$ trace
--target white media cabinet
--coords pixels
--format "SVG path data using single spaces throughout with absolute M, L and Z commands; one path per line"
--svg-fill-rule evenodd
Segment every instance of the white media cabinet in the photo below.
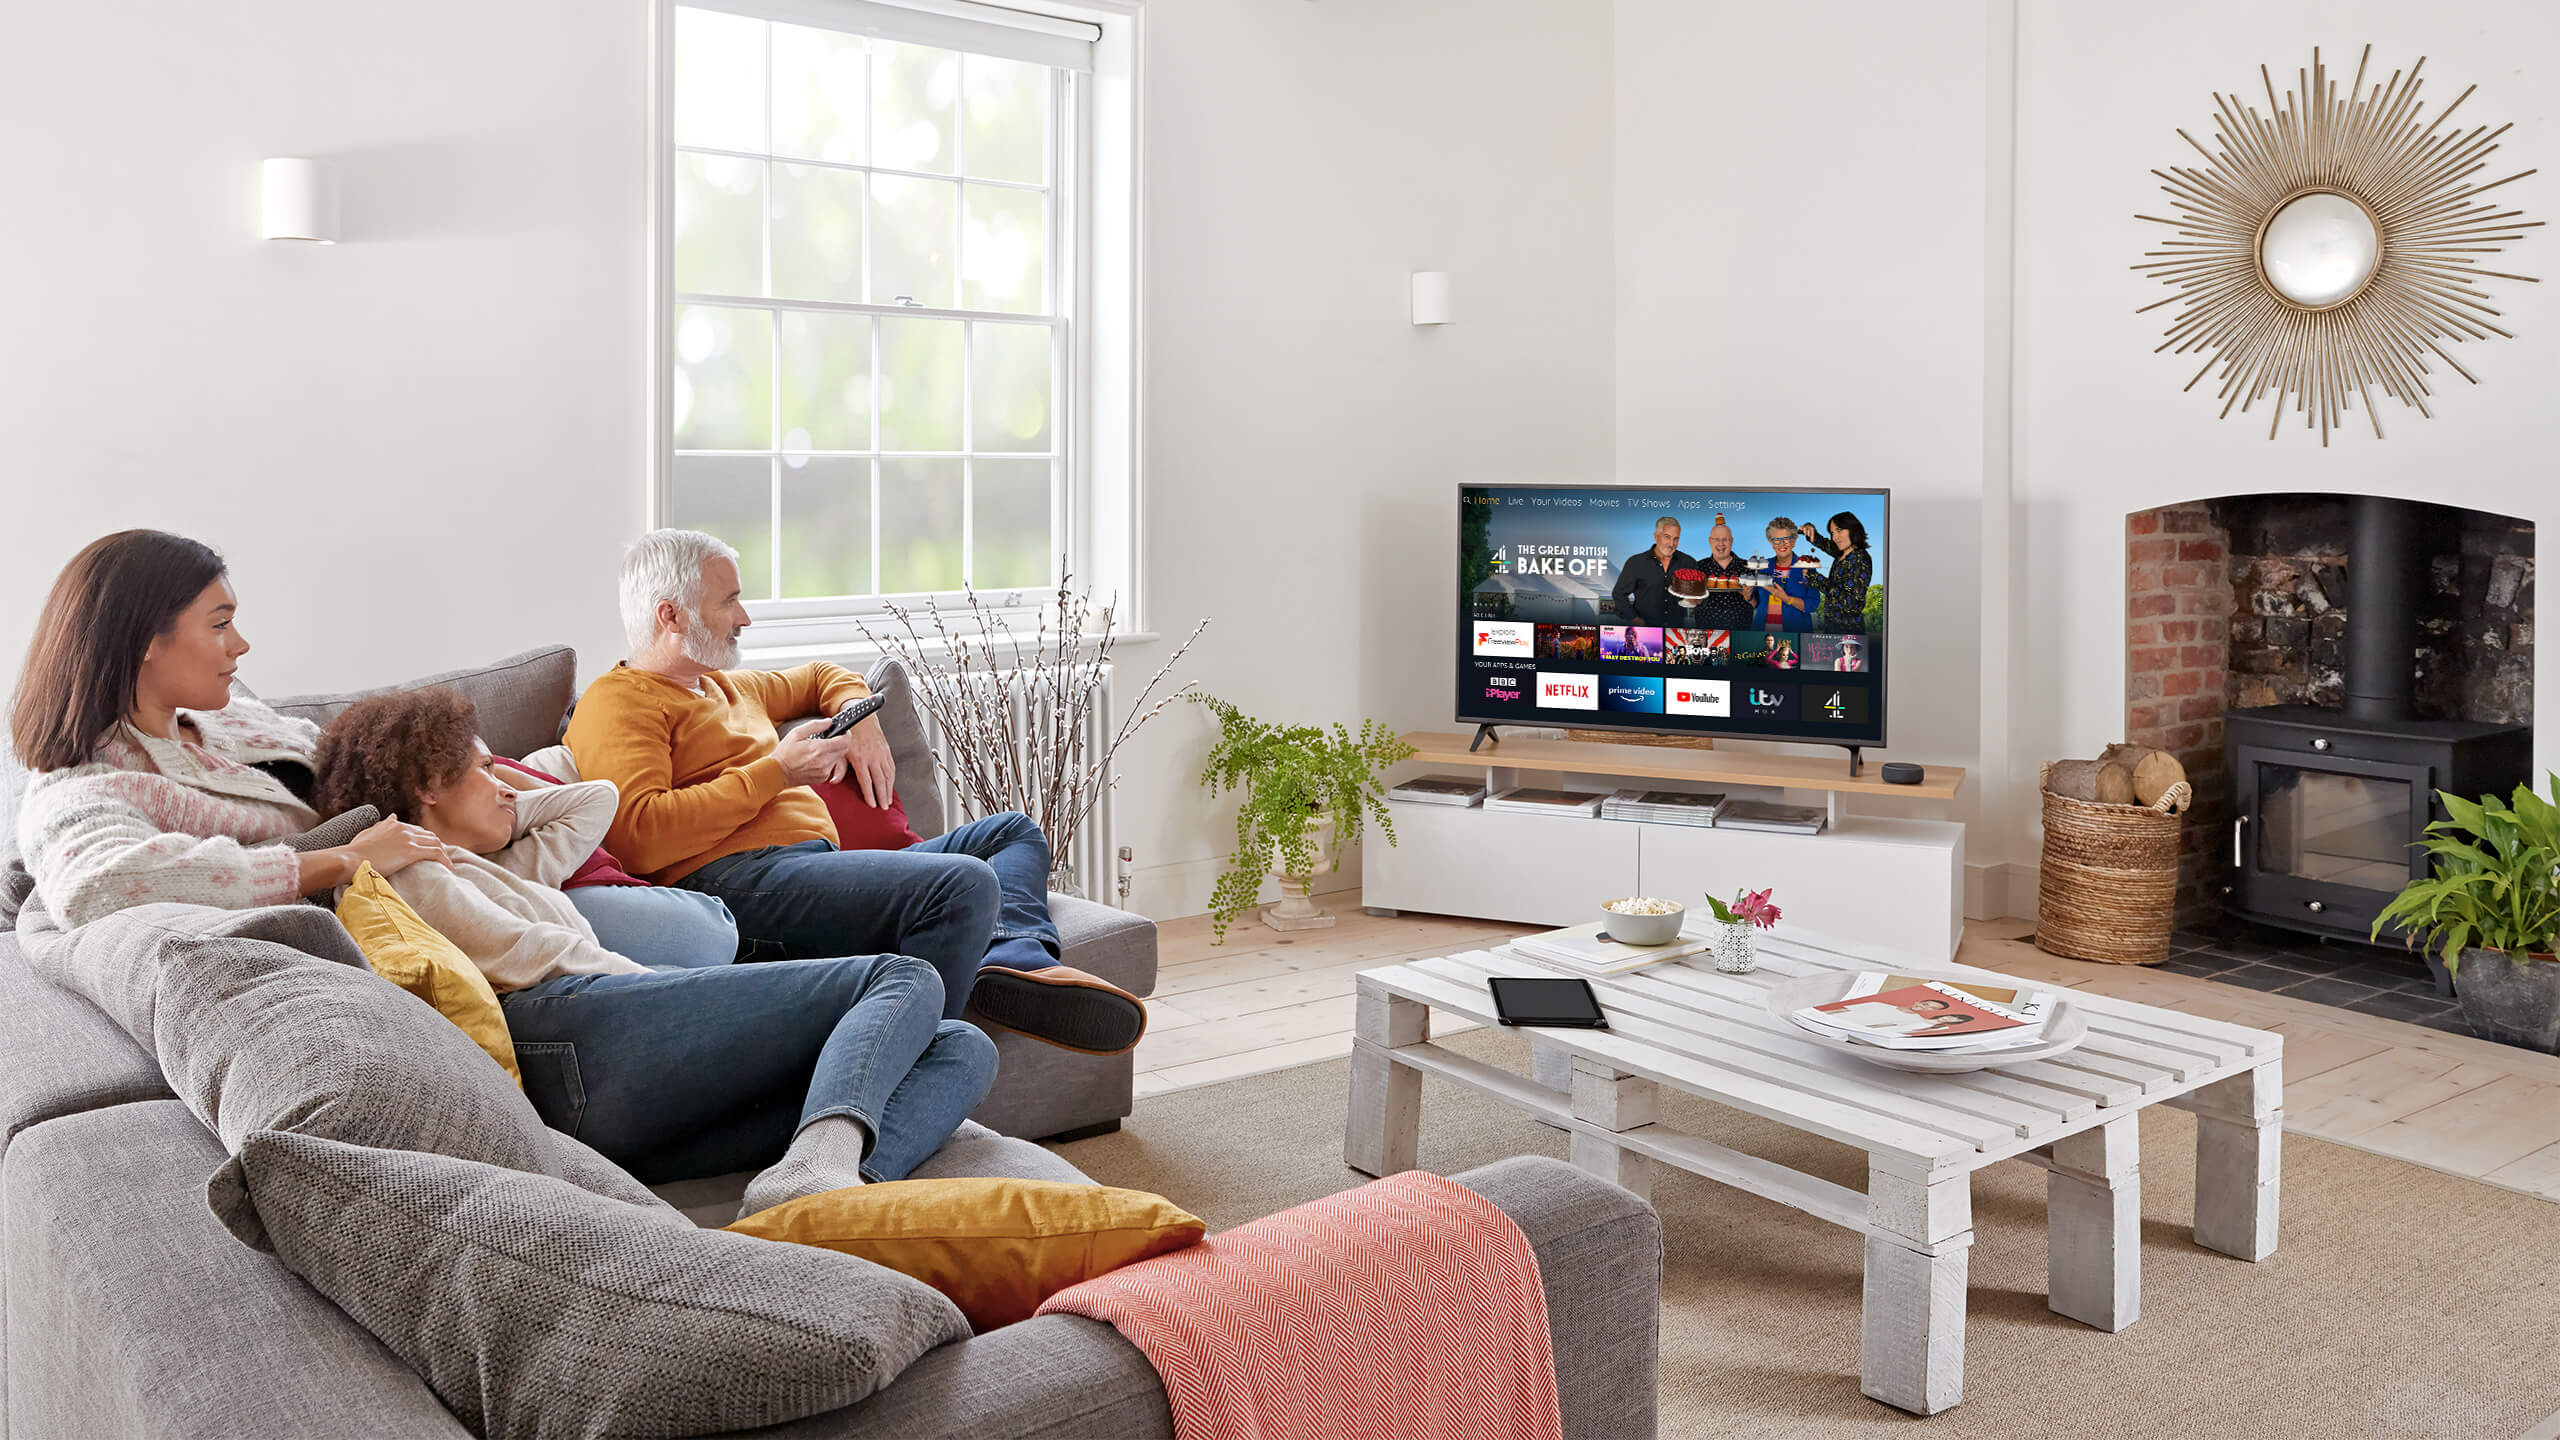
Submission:
M 1852 777 L 1847 759 L 1537 739 L 1502 740 L 1470 753 L 1465 734 L 1413 732 L 1401 737 L 1418 752 L 1406 768 L 1484 769 L 1493 790 L 1560 777 L 1565 788 L 1607 791 L 1651 781 L 1764 795 L 1787 789 L 1829 792 L 1830 817 L 1822 833 L 1805 835 L 1391 802 L 1397 846 L 1372 835 L 1363 846 L 1363 904 L 1378 912 L 1413 911 L 1563 927 L 1596 920 L 1601 900 L 1635 894 L 1671 899 L 1702 911 L 1704 893 L 1771 887 L 1787 921 L 1817 933 L 1950 959 L 1962 935 L 1963 826 L 1952 821 L 1851 816 L 1844 797 L 1864 793 L 1947 800 L 1959 793 L 1963 768 L 1930 766 L 1919 786 L 1887 785 L 1872 770 Z

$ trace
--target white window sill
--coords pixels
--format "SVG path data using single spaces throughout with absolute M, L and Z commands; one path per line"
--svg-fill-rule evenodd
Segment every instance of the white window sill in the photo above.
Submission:
M 741 665 L 747 668 L 780 669 L 821 660 L 835 662 L 858 670 L 892 652 L 857 635 L 844 639 L 811 640 L 760 646 L 741 641 Z M 1163 638 L 1156 632 L 1119 632 L 1112 637 L 1114 645 L 1153 642 Z M 946 654 L 950 648 L 948 639 L 928 633 L 918 648 L 930 655 Z M 1028 653 L 1028 636 L 1018 630 L 1017 635 L 1024 639 Z M 974 631 L 967 638 L 978 639 Z

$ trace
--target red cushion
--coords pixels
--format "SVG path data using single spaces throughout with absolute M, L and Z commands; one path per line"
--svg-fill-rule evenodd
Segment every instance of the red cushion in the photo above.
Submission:
M 564 890 L 589 886 L 626 886 L 647 887 L 648 883 L 627 873 L 608 849 L 599 846 L 559 888 Z M 553 785 L 564 784 L 560 779 L 503 756 L 492 756 L 496 763 Z
M 838 848 L 845 850 L 867 849 L 872 850 L 902 849 L 917 843 L 920 838 L 910 828 L 905 811 L 893 793 L 886 808 L 864 804 L 859 788 L 848 780 L 824 781 L 812 786 L 826 806 L 838 832 Z

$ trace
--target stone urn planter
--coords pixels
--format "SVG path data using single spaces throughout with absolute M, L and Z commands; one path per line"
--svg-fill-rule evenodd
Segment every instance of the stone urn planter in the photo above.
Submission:
M 2465 1022 L 2483 1038 L 2549 1053 L 2560 1053 L 2560 962 L 2547 954 L 2519 957 L 2504 950 L 2466 949 L 2455 974 L 2455 990 Z
M 1273 930 L 1292 931 L 1332 927 L 1336 922 L 1336 917 L 1321 910 L 1308 896 L 1314 874 L 1292 875 L 1286 872 L 1278 846 L 1274 844 L 1271 854 L 1271 873 L 1279 885 L 1281 901 L 1263 910 L 1262 919 Z M 1331 850 L 1335 825 L 1330 811 L 1317 813 L 1309 819 L 1309 836 L 1321 863 Z

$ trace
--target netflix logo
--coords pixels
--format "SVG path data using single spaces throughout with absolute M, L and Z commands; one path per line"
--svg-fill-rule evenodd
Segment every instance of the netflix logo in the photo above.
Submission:
M 1578 674 L 1538 672 L 1536 679 L 1538 689 L 1537 704 L 1544 708 L 1591 710 L 1599 709 L 1597 674 Z

